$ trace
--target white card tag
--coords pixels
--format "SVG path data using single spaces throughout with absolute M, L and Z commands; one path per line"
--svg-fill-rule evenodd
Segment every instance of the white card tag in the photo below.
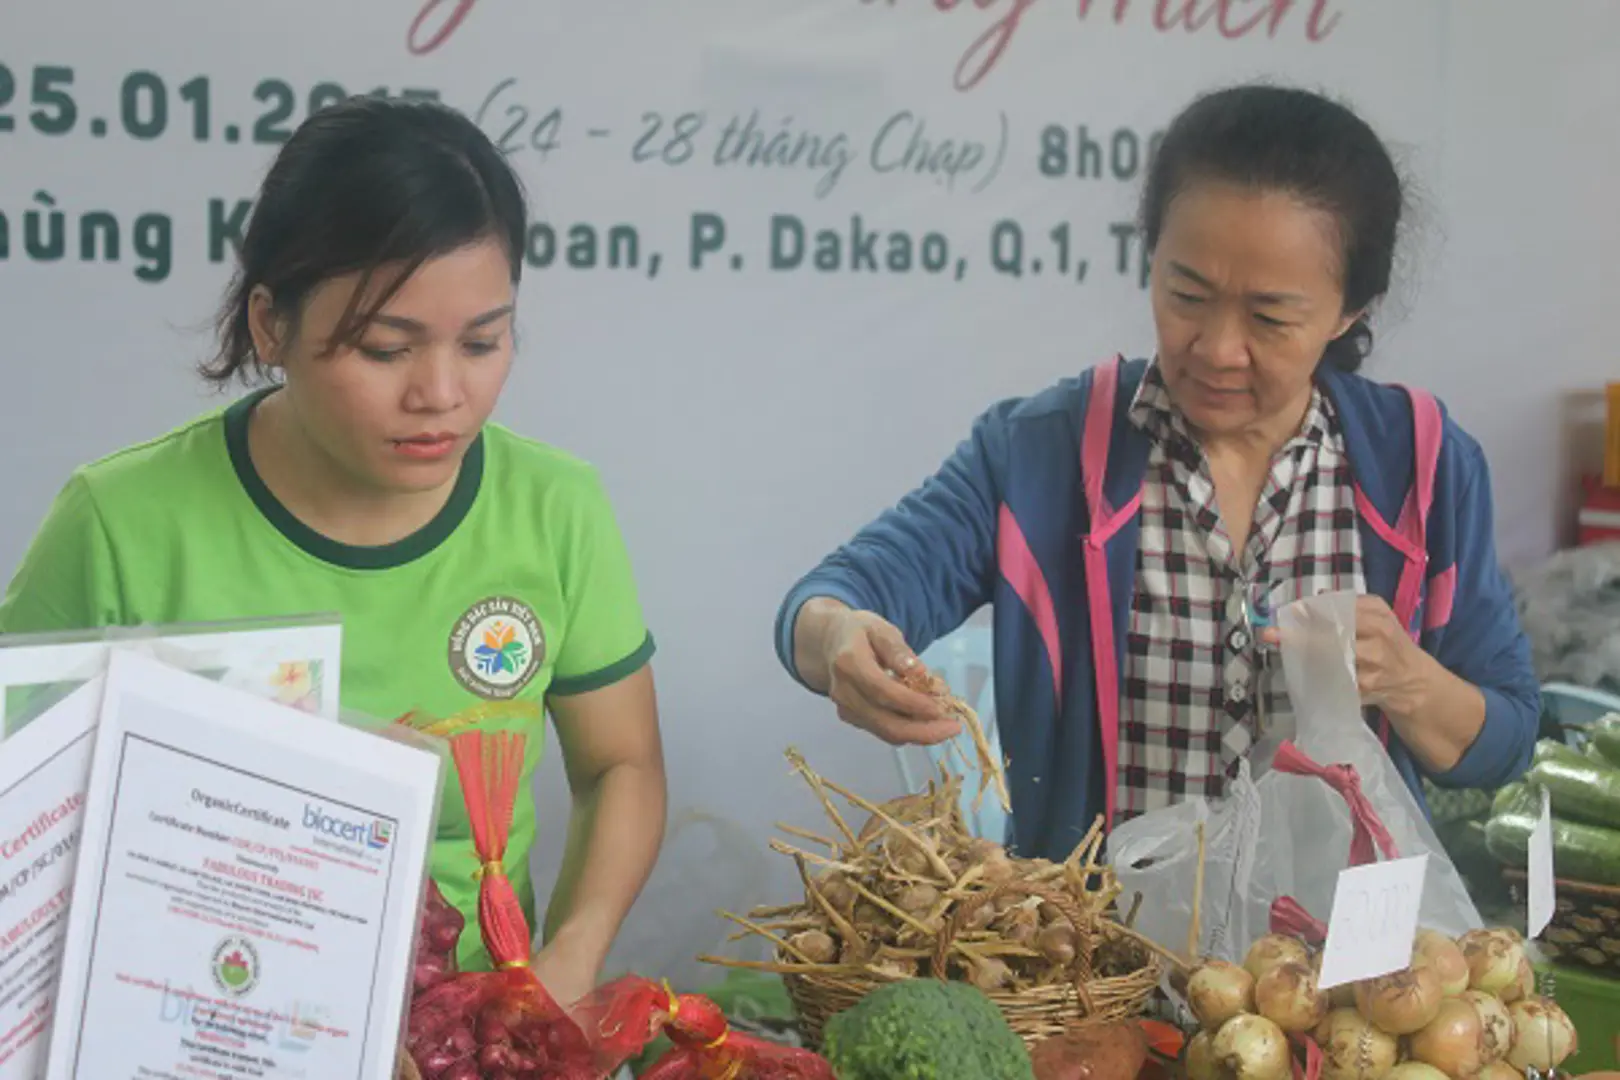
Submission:
M 1544 787 L 1541 791 L 1541 810 L 1528 842 L 1527 881 L 1527 932 L 1531 939 L 1538 937 L 1551 921 L 1555 912 L 1556 898 L 1551 827 L 1552 823 L 1549 792 Z
M 1345 869 L 1337 879 L 1318 987 L 1325 989 L 1402 970 L 1410 964 L 1419 919 L 1428 854 Z

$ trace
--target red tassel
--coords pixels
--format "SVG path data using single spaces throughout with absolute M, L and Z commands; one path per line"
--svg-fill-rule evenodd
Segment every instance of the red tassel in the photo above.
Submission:
M 520 782 L 526 738 L 520 733 L 470 730 L 452 737 L 450 746 L 464 794 L 476 851 L 479 858 L 479 924 L 485 947 L 497 969 L 528 967 L 533 935 L 522 906 L 505 872 L 503 863 Z

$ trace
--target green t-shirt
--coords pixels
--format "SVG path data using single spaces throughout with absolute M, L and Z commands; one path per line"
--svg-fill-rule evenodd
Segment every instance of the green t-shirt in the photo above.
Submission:
M 576 459 L 490 422 L 470 450 L 444 510 L 418 532 L 388 546 L 359 548 L 337 543 L 306 528 L 275 499 L 256 472 L 247 451 L 247 419 L 263 390 L 161 437 L 79 468 L 60 493 L 0 603 L 0 633 L 26 633 L 337 612 L 343 621 L 342 706 L 386 721 L 415 713 L 414 723 L 444 735 L 473 723 L 486 730 L 519 729 L 528 735 L 524 773 L 505 861 L 507 872 L 529 912 L 536 910 L 527 859 L 537 830 L 530 781 L 543 749 L 544 701 L 608 686 L 642 668 L 653 654 L 625 546 L 596 471 Z M 464 969 L 489 966 L 476 928 L 476 859 L 460 784 L 450 767 L 431 866 L 443 893 L 468 916 L 458 958 Z

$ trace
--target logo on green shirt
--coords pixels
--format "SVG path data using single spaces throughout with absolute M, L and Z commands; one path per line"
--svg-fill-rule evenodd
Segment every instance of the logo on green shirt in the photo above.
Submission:
M 490 597 L 476 603 L 457 620 L 449 638 L 449 664 L 457 680 L 469 691 L 487 699 L 504 699 L 516 696 L 540 668 L 545 654 L 545 637 L 537 615 L 529 605 L 510 597 Z

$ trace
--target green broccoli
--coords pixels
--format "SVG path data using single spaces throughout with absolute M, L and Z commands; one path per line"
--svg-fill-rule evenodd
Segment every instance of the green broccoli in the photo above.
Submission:
M 922 978 L 887 984 L 829 1020 L 824 1030 L 823 1051 L 839 1080 L 1034 1080 L 1031 1059 L 1022 1041 L 987 996 L 969 984 Z

